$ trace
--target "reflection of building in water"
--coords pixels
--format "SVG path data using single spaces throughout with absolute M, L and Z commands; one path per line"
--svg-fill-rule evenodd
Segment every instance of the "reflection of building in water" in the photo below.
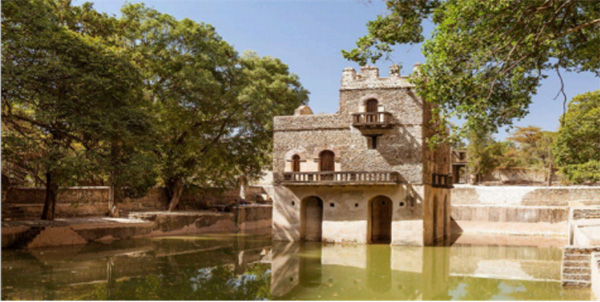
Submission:
M 394 245 L 433 245 L 449 237 L 450 188 L 452 184 L 450 175 L 449 146 L 442 145 L 432 151 L 425 141 L 434 134 L 432 111 L 434 106 L 415 95 L 414 86 L 399 74 L 398 66 L 392 66 L 389 78 L 380 78 L 377 67 L 363 67 L 359 74 L 350 67 L 343 71 L 340 92 L 340 105 L 338 113 L 313 115 L 312 110 L 306 106 L 298 108 L 294 116 L 279 116 L 274 119 L 274 144 L 273 189 L 271 193 L 273 200 L 273 232 L 275 240 L 374 243 L 390 243 Z
M 333 245 L 315 245 L 308 243 L 278 243 L 274 244 L 271 272 L 271 294 L 273 299 L 367 299 L 438 300 L 465 299 L 481 297 L 487 295 L 501 297 L 506 288 L 538 290 L 542 288 L 547 291 L 544 295 L 551 297 L 561 292 L 560 279 L 560 249 L 514 248 L 493 246 L 461 247 L 450 248 L 442 247 L 408 247 L 381 245 L 353 245 L 349 246 Z M 321 249 L 320 253 L 315 249 Z

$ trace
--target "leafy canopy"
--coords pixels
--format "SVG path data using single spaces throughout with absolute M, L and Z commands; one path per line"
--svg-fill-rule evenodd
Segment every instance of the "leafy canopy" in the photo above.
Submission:
M 600 182 L 600 89 L 574 97 L 569 104 L 567 112 L 563 117 L 563 126 L 559 129 L 556 140 L 553 146 L 553 150 L 556 162 L 565 176 L 571 181 L 576 183 L 593 182 Z
M 176 204 L 183 185 L 193 185 L 216 188 L 233 186 L 241 174 L 249 178 L 258 177 L 270 160 L 273 116 L 291 113 L 299 105 L 306 103 L 308 92 L 302 87 L 297 76 L 289 72 L 288 67 L 278 59 L 269 57 L 260 57 L 252 52 L 239 56 L 235 49 L 220 37 L 212 26 L 187 19 L 179 20 L 140 4 L 127 4 L 122 9 L 123 16 L 120 21 L 125 30 L 126 44 L 130 45 L 133 58 L 144 77 L 144 94 L 154 102 L 158 130 L 156 153 L 159 159 L 161 177 L 171 196 L 172 204 Z
M 552 144 L 555 138 L 556 132 L 542 131 L 540 127 L 532 126 L 521 127 L 517 126 L 515 131 L 508 137 L 509 141 L 516 143 L 516 152 L 515 156 L 518 162 L 520 167 L 529 167 L 538 169 L 548 167 L 554 159 L 552 155 Z
M 388 13 L 368 23 L 369 34 L 357 40 L 357 48 L 342 52 L 345 58 L 364 65 L 370 62 L 374 63 L 384 55 L 389 55 L 393 45 L 419 43 L 425 40 L 421 23 L 424 19 L 431 18 L 436 26 L 432 36 L 424 42 L 423 49 L 426 61 L 411 78 L 419 86 L 419 94 L 427 100 L 441 105 L 442 118 L 455 117 L 466 121 L 459 134 L 467 134 L 472 128 L 479 128 L 487 132 L 495 132 L 498 127 L 511 124 L 513 120 L 527 115 L 532 96 L 549 71 L 558 72 L 562 68 L 571 71 L 591 71 L 600 76 L 600 57 L 597 52 L 600 41 L 600 2 L 580 0 L 529 0 L 525 1 L 503 0 L 492 1 L 482 0 L 386 0 Z

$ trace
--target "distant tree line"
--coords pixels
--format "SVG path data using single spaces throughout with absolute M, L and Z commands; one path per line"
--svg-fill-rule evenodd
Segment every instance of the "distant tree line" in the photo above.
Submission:
M 148 189 L 158 184 L 165 185 L 169 196 L 168 210 L 176 209 L 184 188 L 191 185 L 218 188 L 233 187 L 240 175 L 250 178 L 259 177 L 263 168 L 270 164 L 273 116 L 291 113 L 297 107 L 307 102 L 308 92 L 287 66 L 278 59 L 249 52 L 241 55 L 217 34 L 213 26 L 187 19 L 179 20 L 141 4 L 127 4 L 122 7 L 120 18 L 97 12 L 89 2 L 75 7 L 67 0 L 10 0 L 2 3 L 2 173 L 25 178 L 32 183 L 44 185 L 46 193 L 42 219 L 54 219 L 57 192 L 60 186 L 99 184 L 111 186 L 115 202 L 144 195 Z M 109 205 L 111 215 L 119 215 L 115 203 Z
M 472 174 L 476 177 L 475 181 L 478 182 L 482 176 L 489 173 L 497 168 L 510 168 L 521 167 L 547 171 L 548 186 L 552 184 L 552 177 L 557 170 L 570 182 L 576 184 L 600 182 L 600 90 L 575 96 L 571 101 L 566 112 L 561 119 L 561 126 L 557 132 L 543 131 L 537 126 L 517 127 L 505 141 L 495 141 L 489 132 L 479 131 L 472 131 L 469 137 L 468 151 L 469 161 L 468 165 Z

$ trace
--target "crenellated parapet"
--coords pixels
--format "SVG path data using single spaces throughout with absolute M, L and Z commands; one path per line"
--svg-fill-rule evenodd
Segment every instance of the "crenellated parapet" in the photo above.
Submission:
M 416 86 L 408 82 L 408 77 L 400 75 L 398 65 L 393 65 L 390 69 L 390 76 L 386 78 L 379 78 L 379 69 L 374 66 L 365 66 L 361 67 L 360 73 L 357 73 L 354 68 L 345 68 L 343 71 L 340 91 L 341 90 L 370 89 L 403 88 L 413 88 Z

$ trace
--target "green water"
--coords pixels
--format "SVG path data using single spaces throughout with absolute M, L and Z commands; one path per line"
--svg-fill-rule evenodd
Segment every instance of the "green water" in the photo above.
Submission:
M 2 299 L 61 299 L 93 300 L 97 299 L 138 300 L 158 299 L 171 300 L 237 299 L 241 300 L 268 299 L 293 300 L 493 300 L 587 300 L 591 298 L 589 289 L 564 289 L 560 283 L 561 249 L 555 248 L 489 246 L 417 247 L 392 247 L 384 245 L 327 245 L 272 242 L 269 236 L 249 235 L 214 235 L 199 237 L 171 237 L 125 241 L 103 244 L 24 251 L 2 250 Z

